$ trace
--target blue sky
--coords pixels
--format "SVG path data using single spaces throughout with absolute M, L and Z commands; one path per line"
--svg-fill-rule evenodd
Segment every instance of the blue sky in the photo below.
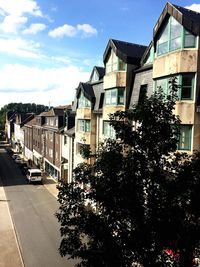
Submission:
M 73 100 L 75 93 L 75 89 L 81 80 L 83 82 L 88 80 L 93 66 L 97 65 L 102 66 L 102 59 L 108 40 L 112 38 L 144 45 L 148 45 L 152 38 L 153 28 L 167 1 L 159 0 L 142 0 L 138 1 L 128 0 L 113 0 L 107 1 L 103 0 L 99 1 L 95 0 L 74 0 L 69 1 L 65 0 L 0 0 L 0 107 L 11 102 L 35 103 L 47 105 L 58 105 L 69 104 Z M 199 1 L 181 0 L 174 0 L 173 3 L 181 6 L 190 8 L 200 12 L 200 5 Z

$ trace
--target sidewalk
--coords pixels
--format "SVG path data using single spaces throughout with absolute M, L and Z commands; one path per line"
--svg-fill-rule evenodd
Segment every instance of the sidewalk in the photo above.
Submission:
M 6 198 L 5 192 L 0 180 L 0 238 L 0 267 L 22 267 L 24 266 L 21 255 L 13 224 L 12 219 L 10 215 L 8 204 L 9 199 L 8 201 Z
M 56 198 L 57 198 L 58 194 L 58 189 L 56 188 L 57 184 L 57 183 L 54 179 L 49 176 L 44 176 L 43 179 L 43 184 L 50 193 Z

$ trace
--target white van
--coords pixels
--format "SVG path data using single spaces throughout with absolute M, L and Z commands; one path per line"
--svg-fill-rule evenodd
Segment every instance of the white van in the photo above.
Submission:
M 26 174 L 28 181 L 29 179 L 29 183 L 32 182 L 36 182 L 34 181 L 41 182 L 42 180 L 42 173 L 40 169 L 28 169 L 27 174 L 27 176 Z

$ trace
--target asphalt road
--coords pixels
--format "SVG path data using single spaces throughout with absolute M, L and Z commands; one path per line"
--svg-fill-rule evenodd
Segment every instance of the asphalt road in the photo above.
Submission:
M 22 175 L 20 170 L 16 163 L 12 159 L 5 151 L 4 149 L 0 149 L 0 175 L 4 186 L 6 197 L 8 201 L 12 219 L 15 227 L 25 267 L 74 267 L 76 261 L 67 260 L 67 258 L 62 258 L 59 254 L 58 249 L 60 241 L 59 224 L 54 214 L 58 208 L 58 204 L 56 198 L 50 194 L 44 186 L 40 184 L 28 184 L 26 177 Z

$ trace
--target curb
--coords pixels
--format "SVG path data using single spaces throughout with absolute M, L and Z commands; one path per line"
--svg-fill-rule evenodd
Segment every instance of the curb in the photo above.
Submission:
M 13 233 L 13 234 L 15 241 L 15 245 L 16 245 L 15 247 L 16 251 L 15 251 L 19 257 L 19 263 L 20 267 L 25 267 L 24 261 L 22 256 L 22 252 L 19 240 L 17 234 L 15 226 L 13 221 L 12 216 L 10 212 L 10 208 L 8 203 L 6 203 L 6 207 L 7 211 L 8 214 L 6 215 L 8 220 L 10 221 L 8 223 L 10 224 L 11 230 Z M 1 176 L 0 178 L 0 182 L 1 192 L 4 199 L 7 200 L 7 197 L 1 180 Z

